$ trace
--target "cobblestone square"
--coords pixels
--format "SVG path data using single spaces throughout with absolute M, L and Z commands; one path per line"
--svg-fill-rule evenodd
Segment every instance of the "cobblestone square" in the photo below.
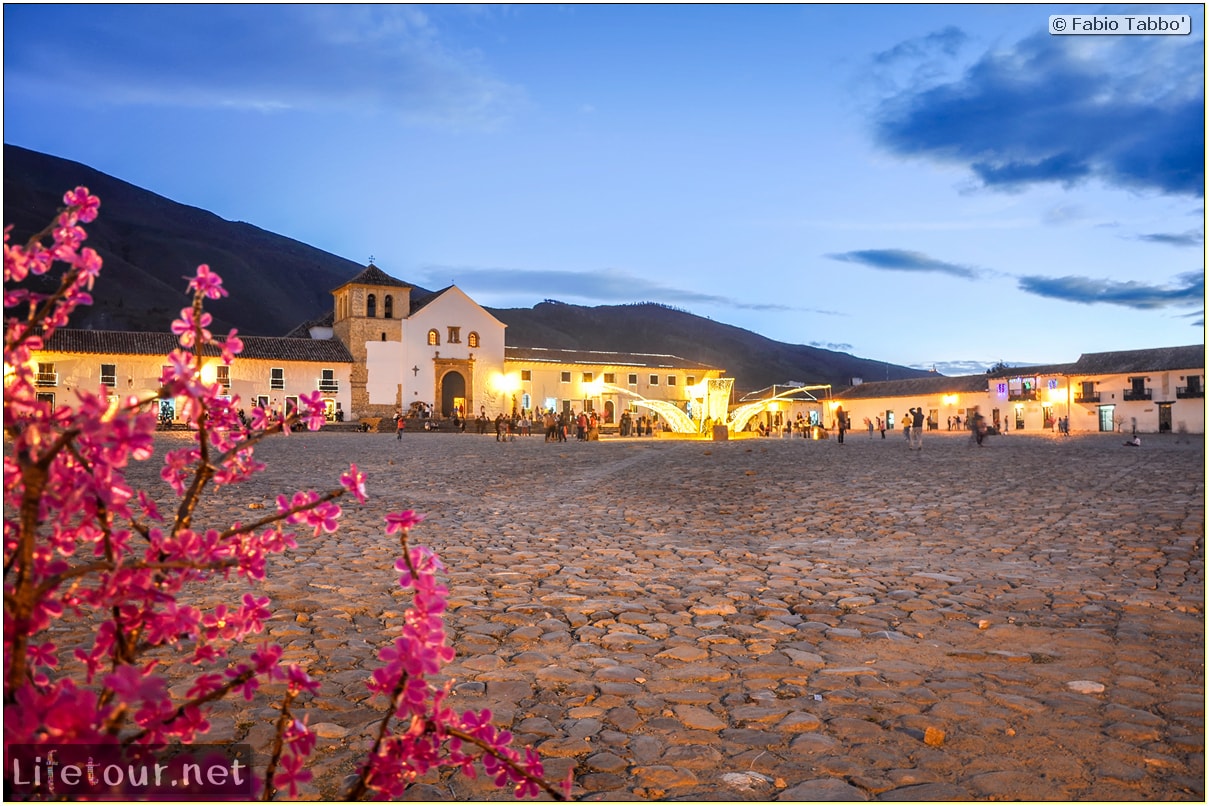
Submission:
M 317 433 L 272 439 L 256 451 L 269 468 L 250 486 L 213 495 L 200 522 L 249 519 L 248 506 L 300 488 L 329 489 L 352 461 L 369 475 L 369 505 L 346 504 L 342 530 L 333 536 L 300 535 L 300 549 L 275 561 L 266 587 L 278 611 L 268 633 L 325 683 L 305 710 L 323 738 L 313 758 L 314 797 L 336 797 L 379 710 L 368 701 L 364 683 L 378 647 L 392 639 L 406 605 L 392 568 L 399 546 L 382 530 L 385 512 L 413 508 L 427 517 L 410 539 L 434 548 L 448 568 L 455 708 L 483 708 L 543 755 L 552 780 L 574 768 L 576 798 L 591 800 L 1204 800 L 1204 438 L 1150 435 L 1139 449 L 1124 447 L 1122 435 L 1011 434 L 974 448 L 963 433 L 930 432 L 919 452 L 909 451 L 901 433 L 882 439 L 851 432 L 846 440 L 758 439 L 712 442 L 651 438 L 545 444 L 540 435 L 503 443 L 474 434 Z M 221 703 L 211 740 L 267 741 L 273 712 L 267 701 Z M 510 799 L 481 780 L 449 775 L 428 777 L 410 791 L 416 800 Z M 157 463 L 133 474 L 160 491 Z M 188 438 L 170 433 L 157 439 L 161 451 Z M 230 597 L 233 581 L 202 593 Z

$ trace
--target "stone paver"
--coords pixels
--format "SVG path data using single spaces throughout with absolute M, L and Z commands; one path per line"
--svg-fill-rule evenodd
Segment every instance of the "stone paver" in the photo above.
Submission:
M 335 797 L 379 715 L 362 682 L 407 609 L 392 567 L 399 547 L 382 532 L 385 512 L 413 508 L 427 516 L 411 540 L 434 548 L 448 569 L 450 627 L 459 656 L 449 668 L 455 708 L 491 708 L 495 721 L 543 753 L 553 774 L 574 770 L 577 798 L 711 800 L 1204 800 L 1204 444 L 1150 436 L 1141 450 L 1122 449 L 1119 436 L 1008 435 L 971 449 L 962 435 L 926 434 L 923 452 L 908 452 L 902 439 L 688 441 L 650 438 L 546 445 L 540 436 L 502 444 L 478 435 L 317 433 L 273 439 L 256 451 L 270 468 L 245 489 L 222 491 L 205 505 L 198 522 L 249 519 L 247 504 L 300 488 L 331 489 L 350 461 L 368 473 L 370 505 L 349 504 L 338 535 L 300 538 L 299 549 L 273 562 L 265 589 L 278 610 L 268 632 L 325 683 L 320 697 L 305 699 L 302 710 L 322 733 L 311 797 Z M 264 738 L 258 719 L 274 713 L 266 702 L 220 704 L 211 740 Z M 432 773 L 410 793 L 429 799 L 509 799 L 483 781 Z M 199 602 L 241 588 L 233 581 L 198 592 Z M 158 450 L 179 446 L 185 435 L 159 436 Z M 157 467 L 137 470 L 160 490 Z

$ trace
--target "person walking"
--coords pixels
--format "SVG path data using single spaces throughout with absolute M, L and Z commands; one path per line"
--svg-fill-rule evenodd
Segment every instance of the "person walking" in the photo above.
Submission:
M 396 430 L 396 436 L 397 440 L 401 440 L 405 425 L 405 421 L 401 412 L 397 410 L 394 415 Z
M 986 429 L 985 420 L 983 416 L 980 412 L 979 407 L 975 406 L 967 419 L 967 426 L 971 432 L 970 439 L 968 444 L 982 447 Z

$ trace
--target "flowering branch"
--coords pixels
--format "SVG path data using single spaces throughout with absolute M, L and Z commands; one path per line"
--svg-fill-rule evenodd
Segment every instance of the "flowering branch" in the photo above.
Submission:
M 253 586 L 265 578 L 268 556 L 297 546 L 291 527 L 310 528 L 314 536 L 337 531 L 344 494 L 366 503 L 365 476 L 352 464 L 336 489 L 278 495 L 273 511 L 252 522 L 207 529 L 195 524 L 199 504 L 208 490 L 245 481 L 263 469 L 253 450 L 264 439 L 305 424 L 314 431 L 324 424 L 324 403 L 318 391 L 300 396 L 300 409 L 282 414 L 255 407 L 247 424 L 217 385 L 201 381 L 203 357 L 217 351 L 228 366 L 244 348 L 235 330 L 216 339 L 203 302 L 227 295 L 220 277 L 203 264 L 187 282 L 193 300 L 171 327 L 178 340 L 154 395 L 111 400 L 108 390 L 77 391 L 78 404 L 54 406 L 37 395 L 34 355 L 77 306 L 86 303 L 101 264 L 80 224 L 94 221 L 100 202 L 83 187 L 67 193 L 54 222 L 21 246 L 9 244 L 11 227 L 4 232 L 4 308 L 27 306 L 24 315 L 5 319 L 4 431 L 13 448 L 4 457 L 4 674 L 5 744 L 103 743 L 130 744 L 190 743 L 210 729 L 204 710 L 233 693 L 252 701 L 263 681 L 285 681 L 286 690 L 271 744 L 262 797 L 297 796 L 312 774 L 304 767 L 317 736 L 291 709 L 297 697 L 320 687 L 299 666 L 281 664 L 282 647 L 267 642 L 237 656 L 235 652 L 273 616 L 269 598 L 246 593 L 238 604 L 201 610 L 177 599 L 187 585 L 234 572 Z M 523 756 L 508 746 L 512 735 L 491 725 L 489 711 L 456 715 L 444 703 L 449 689 L 435 688 L 427 679 L 453 658 L 443 623 L 447 591 L 435 581 L 441 562 L 425 548 L 408 548 L 406 533 L 423 519 L 411 511 L 386 516 L 386 534 L 401 533 L 400 583 L 414 593 L 402 635 L 379 654 L 386 665 L 371 677 L 370 690 L 388 695 L 389 707 L 350 796 L 398 796 L 424 769 L 453 765 L 473 776 L 475 763 L 518 796 L 566 795 L 543 781 L 540 759 L 527 747 Z M 160 476 L 178 499 L 170 519 L 163 518 L 152 495 L 126 484 L 127 465 L 150 459 L 154 452 L 155 401 L 176 398 L 194 427 L 194 445 L 166 451 Z M 196 674 L 185 696 L 175 702 L 153 652 L 170 650 L 175 663 L 193 666 Z M 89 620 L 90 643 L 62 650 L 44 636 L 55 623 L 74 616 Z M 68 266 L 54 294 L 42 295 L 21 287 L 26 278 L 47 273 L 58 262 Z

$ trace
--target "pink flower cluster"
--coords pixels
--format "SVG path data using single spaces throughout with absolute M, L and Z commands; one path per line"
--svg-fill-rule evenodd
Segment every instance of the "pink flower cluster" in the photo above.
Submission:
M 449 689 L 437 687 L 428 679 L 454 658 L 454 650 L 448 645 L 443 616 L 449 591 L 437 579 L 444 569 L 438 557 L 425 547 L 408 548 L 407 531 L 423 519 L 410 511 L 387 516 L 387 533 L 400 533 L 405 555 L 396 562 L 400 585 L 412 591 L 413 603 L 404 616 L 402 634 L 378 653 L 383 665 L 374 671 L 368 684 L 371 693 L 389 697 L 391 710 L 383 721 L 379 736 L 362 770 L 359 784 L 382 800 L 401 797 L 409 784 L 431 769 L 441 766 L 458 768 L 469 777 L 476 777 L 476 761 L 497 787 L 512 786 L 515 797 L 533 797 L 544 791 L 559 799 L 570 795 L 570 774 L 560 791 L 544 783 L 542 761 L 530 747 L 522 754 L 511 747 L 512 733 L 494 727 L 490 710 L 456 712 L 445 704 Z M 401 728 L 394 733 L 386 730 L 393 717 Z M 351 794 L 361 794 L 356 786 Z
M 316 743 L 315 733 L 289 711 L 294 698 L 314 695 L 319 686 L 300 666 L 281 664 L 282 648 L 266 642 L 248 646 L 273 616 L 270 599 L 247 592 L 237 604 L 198 608 L 178 598 L 188 586 L 234 575 L 253 586 L 264 579 L 269 557 L 298 545 L 290 527 L 310 529 L 313 536 L 336 532 L 342 511 L 335 501 L 346 493 L 365 503 L 365 476 L 354 464 L 340 478 L 341 487 L 326 492 L 302 491 L 277 497 L 276 508 L 254 523 L 208 528 L 194 524 L 198 502 L 208 490 L 246 482 L 264 467 L 253 458 L 256 444 L 271 434 L 286 434 L 304 418 L 312 431 L 324 425 L 324 402 L 318 391 L 300 397 L 299 412 L 286 414 L 254 408 L 249 426 L 241 422 L 236 403 L 202 380 L 202 353 L 216 350 L 227 365 L 243 350 L 236 331 L 215 339 L 202 303 L 227 295 L 220 277 L 203 264 L 187 282 L 194 301 L 171 326 L 181 346 L 170 354 L 157 394 L 147 399 L 110 397 L 105 389 L 78 391 L 78 403 L 53 405 L 37 396 L 34 354 L 79 304 L 86 304 L 101 263 L 80 224 L 95 220 L 100 202 L 84 187 L 69 192 L 54 222 L 21 246 L 4 239 L 5 368 L 4 429 L 11 448 L 4 454 L 4 739 L 8 744 L 193 742 L 211 728 L 205 714 L 210 703 L 233 693 L 253 701 L 263 683 L 273 683 L 286 691 L 265 785 L 266 798 L 281 790 L 293 798 L 312 775 L 304 766 Z M 407 532 L 423 519 L 410 511 L 387 516 L 387 534 L 401 533 L 406 555 L 397 565 L 403 585 L 414 589 L 414 602 L 400 636 L 380 654 L 385 665 L 374 673 L 369 687 L 392 698 L 385 721 L 400 720 L 401 731 L 380 737 L 365 766 L 364 785 L 382 795 L 398 795 L 423 769 L 448 764 L 472 771 L 474 756 L 501 787 L 512 783 L 518 796 L 554 791 L 541 780 L 541 762 L 529 749 L 523 757 L 508 747 L 511 736 L 491 726 L 489 713 L 455 715 L 443 704 L 447 693 L 427 680 L 454 656 L 444 630 L 445 589 L 435 581 L 441 564 L 427 549 L 406 549 Z M 195 428 L 193 445 L 165 452 L 160 476 L 176 498 L 168 515 L 163 514 L 152 492 L 131 488 L 125 470 L 154 456 L 155 406 L 160 398 L 181 399 Z M 191 665 L 191 682 L 184 697 L 173 696 L 163 672 L 169 663 Z M 32 276 L 47 274 L 57 262 L 67 266 L 54 293 L 35 292 L 22 285 Z M 48 637 L 58 622 L 70 622 L 91 639 L 65 648 Z

